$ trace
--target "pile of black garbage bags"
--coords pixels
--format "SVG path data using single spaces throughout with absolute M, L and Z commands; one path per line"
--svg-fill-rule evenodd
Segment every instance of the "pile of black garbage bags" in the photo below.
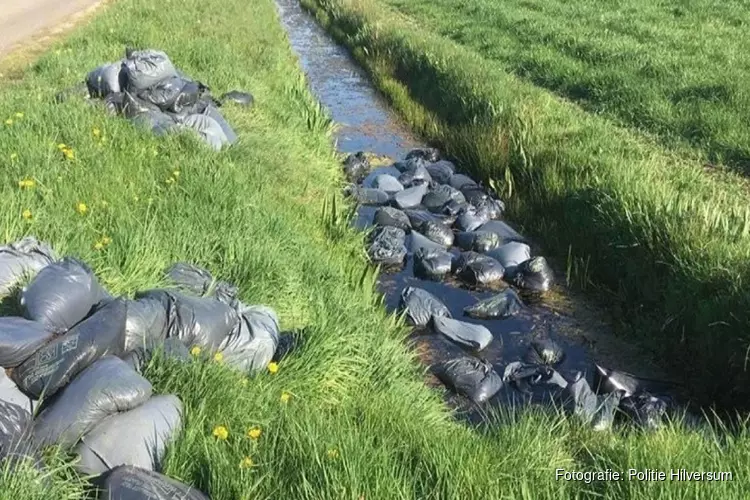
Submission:
M 535 295 L 548 292 L 554 281 L 552 270 L 543 256 L 533 256 L 527 240 L 500 218 L 506 206 L 471 178 L 461 173 L 434 148 L 419 148 L 411 151 L 401 160 L 387 166 L 373 169 L 366 153 L 350 154 L 344 161 L 343 169 L 349 183 L 345 191 L 364 211 L 369 211 L 374 229 L 370 234 L 367 249 L 370 260 L 388 270 L 401 270 L 411 254 L 414 276 L 419 279 L 441 281 L 453 276 L 470 289 L 502 291 L 463 309 L 464 315 L 481 320 L 505 319 L 516 314 L 525 306 L 518 292 Z M 472 355 L 465 355 L 433 367 L 433 371 L 446 386 L 476 404 L 483 404 L 503 394 L 511 404 L 524 404 L 532 401 L 556 403 L 598 429 L 610 428 L 618 409 L 645 427 L 658 426 L 667 409 L 667 402 L 646 392 L 636 377 L 595 366 L 593 384 L 580 372 L 566 378 L 553 368 L 564 360 L 564 350 L 551 339 L 539 338 L 531 341 L 528 354 L 521 360 L 511 362 L 497 371 L 492 363 Z M 401 292 L 399 308 L 415 328 L 429 328 L 474 355 L 493 342 L 493 334 L 484 326 L 454 319 L 449 309 L 438 297 L 417 286 L 406 286 Z
M 17 296 L 21 315 L 0 317 L 0 382 L 0 460 L 30 458 L 41 468 L 40 449 L 53 444 L 80 457 L 75 467 L 81 474 L 93 476 L 103 488 L 101 498 L 120 497 L 129 488 L 144 495 L 126 498 L 197 499 L 207 498 L 197 491 L 185 495 L 188 488 L 158 474 L 166 445 L 179 433 L 182 423 L 182 403 L 176 395 L 154 393 L 150 382 L 140 374 L 157 348 L 169 357 L 188 362 L 191 358 L 190 350 L 197 347 L 206 355 L 222 353 L 224 363 L 246 372 L 263 370 L 273 358 L 279 343 L 279 321 L 274 311 L 264 306 L 242 304 L 237 297 L 237 287 L 214 278 L 207 270 L 185 263 L 174 264 L 166 272 L 171 287 L 140 292 L 132 299 L 110 296 L 84 261 L 69 257 L 59 259 L 48 245 L 29 237 L 0 248 L 0 292 L 11 297 L 23 280 L 31 278 Z
M 253 99 L 250 94 L 238 91 L 232 91 L 223 95 L 221 99 L 215 99 L 206 85 L 190 78 L 176 68 L 165 52 L 154 50 L 128 50 L 125 59 L 98 67 L 88 74 L 86 83 L 90 97 L 103 99 L 108 111 L 125 117 L 148 128 L 156 135 L 162 135 L 172 131 L 188 129 L 195 132 L 209 145 L 216 150 L 236 142 L 238 137 L 218 109 L 224 102 L 229 101 L 242 105 L 252 105 Z

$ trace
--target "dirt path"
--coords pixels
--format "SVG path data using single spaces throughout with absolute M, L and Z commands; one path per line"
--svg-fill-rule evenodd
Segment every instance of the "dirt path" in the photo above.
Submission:
M 7 55 L 11 50 L 40 33 L 73 21 L 81 14 L 100 3 L 100 0 L 0 0 L 0 57 Z

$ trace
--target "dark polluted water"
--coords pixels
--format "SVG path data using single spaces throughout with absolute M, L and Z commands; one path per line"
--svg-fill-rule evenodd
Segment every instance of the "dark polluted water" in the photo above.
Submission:
M 614 338 L 603 321 L 594 313 L 572 304 L 567 295 L 556 289 L 548 298 L 526 301 L 526 307 L 513 318 L 498 320 L 478 320 L 464 316 L 463 309 L 498 292 L 490 290 L 471 290 L 454 282 L 441 282 L 417 279 L 413 273 L 413 255 L 409 254 L 406 264 L 401 271 L 381 273 L 379 285 L 389 311 L 397 311 L 402 290 L 408 286 L 425 289 L 446 304 L 455 319 L 485 326 L 494 337 L 491 343 L 479 352 L 469 353 L 443 336 L 429 331 L 415 330 L 411 337 L 422 361 L 431 366 L 468 354 L 490 362 L 502 377 L 504 365 L 514 361 L 523 361 L 529 350 L 532 339 L 539 337 L 554 340 L 564 349 L 565 357 L 554 369 L 567 378 L 582 372 L 593 388 L 594 363 L 655 379 L 664 379 L 657 366 L 645 364 L 631 347 Z M 344 154 L 362 151 L 394 160 L 402 159 L 411 149 L 424 146 L 395 115 L 380 94 L 375 90 L 366 74 L 353 60 L 345 48 L 337 44 L 295 0 L 277 0 L 281 21 L 287 32 L 313 93 L 326 108 L 339 127 L 337 133 L 337 149 Z M 481 411 L 467 399 L 446 393 L 449 403 L 471 420 L 480 419 Z M 363 230 L 372 224 L 375 207 L 360 207 L 355 225 Z M 428 379 L 429 384 L 443 385 L 433 376 Z M 390 167 L 381 167 L 369 175 L 388 171 Z M 652 393 L 664 393 L 665 389 L 649 387 Z

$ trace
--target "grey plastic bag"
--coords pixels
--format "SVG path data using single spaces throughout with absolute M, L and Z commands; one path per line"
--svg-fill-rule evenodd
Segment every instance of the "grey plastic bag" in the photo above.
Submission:
M 119 355 L 123 352 L 125 336 L 125 327 L 127 312 L 127 302 L 123 299 L 117 299 L 106 304 L 89 317 L 78 324 L 65 334 L 56 338 L 51 342 L 37 351 L 35 355 L 13 370 L 12 378 L 24 393 L 35 399 L 48 398 L 62 388 L 81 371 L 96 360 L 108 354 Z
M 413 325 L 419 327 L 423 327 L 427 326 L 433 317 L 445 317 L 450 318 L 451 314 L 446 305 L 433 295 L 425 290 L 419 288 L 408 286 L 402 292 L 400 298 L 399 309 L 406 312 L 406 319 Z
M 589 424 L 596 430 L 605 430 L 610 428 L 614 420 L 615 413 L 621 398 L 621 393 L 614 393 L 603 396 L 597 396 L 590 388 L 585 378 L 579 378 L 578 380 L 568 385 L 564 393 L 564 403 L 567 409 L 575 416 L 581 419 L 585 424 Z
M 162 395 L 153 397 L 141 405 L 131 410 L 107 417 L 82 438 L 75 451 L 80 457 L 80 461 L 75 465 L 78 472 L 84 475 L 98 475 L 120 465 L 130 465 L 149 470 L 158 470 L 161 466 L 167 446 L 176 436 L 180 429 L 182 420 L 182 404 L 178 397 L 171 395 Z
M 558 364 L 564 360 L 565 355 L 564 351 L 560 345 L 551 339 L 537 338 L 532 340 L 525 359 L 528 363 L 535 364 L 543 364 L 552 366 Z
M 219 124 L 228 144 L 232 145 L 237 142 L 238 138 L 233 128 L 229 124 L 221 112 L 213 105 L 208 105 L 202 114 L 211 118 L 217 123 Z
M 232 305 L 236 304 L 238 293 L 238 288 L 234 285 L 225 281 L 216 280 L 208 270 L 193 264 L 185 263 L 175 263 L 167 269 L 166 274 L 168 280 L 175 284 L 178 288 L 200 296 L 210 295 L 215 297 L 225 303 Z
M 468 232 L 474 231 L 481 226 L 490 220 L 487 215 L 479 212 L 471 205 L 469 205 L 459 213 L 455 225 L 459 231 Z
M 428 191 L 422 199 L 422 203 L 430 212 L 441 212 L 443 208 L 452 201 L 459 203 L 466 203 L 465 197 L 463 195 L 460 191 L 447 185 L 439 184 Z
M 459 258 L 459 262 L 463 257 L 463 265 L 459 265 L 458 277 L 472 286 L 489 285 L 501 281 L 504 275 L 504 270 L 498 261 L 486 255 L 469 252 L 463 252 Z M 470 258 L 466 254 L 472 254 Z
M 80 321 L 92 310 L 93 306 L 109 296 L 99 283 L 91 269 L 83 261 L 67 257 L 62 260 L 45 266 L 21 293 L 20 302 L 24 317 L 38 322 L 53 333 L 63 333 Z
M 224 94 L 220 97 L 220 101 L 223 103 L 229 102 L 243 106 L 252 106 L 254 102 L 254 98 L 251 93 L 234 90 Z
M 426 165 L 425 167 L 434 181 L 440 184 L 449 184 L 451 178 L 455 172 L 455 165 L 451 162 L 446 160 L 442 160 Z
M 118 466 L 95 479 L 94 483 L 99 491 L 98 499 L 103 500 L 211 500 L 207 496 L 196 489 L 155 472 L 131 466 Z
M 530 259 L 519 265 L 513 278 L 513 284 L 520 288 L 540 292 L 547 292 L 552 285 L 554 279 L 552 270 L 544 257 L 538 256 Z
M 482 350 L 488 346 L 492 341 L 493 337 L 490 331 L 485 326 L 465 322 L 446 317 L 437 317 L 433 316 L 432 320 L 435 331 L 447 337 L 454 342 L 462 346 L 478 351 Z
M 423 197 L 427 192 L 428 188 L 427 184 L 419 184 L 394 194 L 392 198 L 393 205 L 397 208 L 402 209 L 406 209 L 416 207 L 420 205 Z
M 255 371 L 264 370 L 272 360 L 279 344 L 280 329 L 277 314 L 270 308 L 259 305 L 240 305 L 239 310 L 241 319 L 239 333 L 228 336 L 218 349 L 223 354 L 225 363 L 242 371 Z
M 48 245 L 39 241 L 33 237 L 27 237 L 0 247 L 0 296 L 7 296 L 15 286 L 25 278 L 35 275 L 46 266 L 56 260 L 56 255 Z
M 444 250 L 428 249 L 421 248 L 414 254 L 414 273 L 417 277 L 436 280 L 440 279 L 451 272 L 452 264 L 452 254 Z
M 431 241 L 432 241 L 445 248 L 450 248 L 454 242 L 454 233 L 447 227 L 439 222 L 425 221 L 415 228 L 419 233 Z
M 18 405 L 30 412 L 33 413 L 34 406 L 31 399 L 21 391 L 18 387 L 6 374 L 4 370 L 0 370 L 0 401 L 4 401 Z
M 507 276 L 511 277 L 515 276 L 519 265 L 531 258 L 531 251 L 529 245 L 519 242 L 509 242 L 497 248 L 487 252 L 487 255 L 497 260 L 504 267 Z
M 431 240 L 415 230 L 412 230 L 409 236 L 410 243 L 409 244 L 409 251 L 414 254 L 421 250 L 427 251 L 430 250 L 437 250 L 444 251 L 446 247 Z
M 118 93 L 122 91 L 122 86 L 125 81 L 125 76 L 123 69 L 122 61 L 114 63 L 107 63 L 91 71 L 87 76 L 86 83 L 91 97 L 99 98 L 103 98 L 113 93 Z
M 157 110 L 149 110 L 142 113 L 137 114 L 131 118 L 132 123 L 149 131 L 159 137 L 163 136 L 176 129 L 178 124 L 167 114 Z
M 489 362 L 465 356 L 445 362 L 437 371 L 436 375 L 444 384 L 459 394 L 467 397 L 475 403 L 480 404 L 484 403 L 494 396 L 503 386 L 502 379 Z
M 620 371 L 610 370 L 599 365 L 595 365 L 594 380 L 594 387 L 598 393 L 603 394 L 619 391 L 623 392 L 623 397 L 628 398 L 638 392 L 640 388 L 640 381 L 634 376 Z
M 221 125 L 212 117 L 201 114 L 190 114 L 182 119 L 180 125 L 182 128 L 191 130 L 197 133 L 201 139 L 216 151 L 221 150 L 223 146 L 231 144 Z
M 53 333 L 47 330 L 43 324 L 20 317 L 0 317 L 0 368 L 13 368 L 19 365 L 29 358 L 41 347 L 53 337 Z
M 360 183 L 366 176 L 370 169 L 370 163 L 365 153 L 360 151 L 354 154 L 351 154 L 347 156 L 343 163 L 343 170 L 346 177 L 351 183 Z
M 457 246 L 466 251 L 473 251 L 481 253 L 485 253 L 495 249 L 500 245 L 500 240 L 496 233 L 481 231 L 477 231 L 475 232 L 459 232 L 455 237 Z
M 106 356 L 96 361 L 82 372 L 55 397 L 48 406 L 42 410 L 35 420 L 34 431 L 35 441 L 41 446 L 57 444 L 67 450 L 77 443 L 79 439 L 107 416 L 135 408 L 150 398 L 152 394 L 152 385 L 123 361 L 115 356 Z
M 406 236 L 404 231 L 396 227 L 386 226 L 378 229 L 372 233 L 371 242 L 367 251 L 369 257 L 374 263 L 388 265 L 402 265 L 408 253 L 405 246 Z
M 379 207 L 375 213 L 373 221 L 374 225 L 382 227 L 390 226 L 398 228 L 408 232 L 411 230 L 411 223 L 407 215 L 401 210 L 391 207 Z
M 32 438 L 33 431 L 31 414 L 23 407 L 7 401 L 0 401 L 0 463 L 5 460 L 10 460 L 13 464 L 24 459 L 32 459 L 37 466 L 41 465 Z
M 427 162 L 437 162 L 441 159 L 441 155 L 438 149 L 432 148 L 426 147 L 428 148 L 414 148 L 408 152 L 404 159 L 406 161 L 414 159 L 420 159 Z
M 147 297 L 129 301 L 127 308 L 127 315 L 125 329 L 124 352 L 128 352 L 138 348 L 149 348 L 164 341 L 168 333 L 168 325 L 167 308 L 159 298 Z
M 496 233 L 504 243 L 513 241 L 526 242 L 526 239 L 522 236 L 518 232 L 503 221 L 497 220 L 490 220 L 477 229 L 479 231 L 487 231 Z
M 390 175 L 385 174 L 381 174 L 376 176 L 373 180 L 372 185 L 373 188 L 379 189 L 389 194 L 393 194 L 404 190 L 404 188 L 396 178 Z
M 355 199 L 356 203 L 367 206 L 378 206 L 387 204 L 391 199 L 389 194 L 381 190 L 373 188 L 367 188 L 353 185 L 347 187 L 344 191 L 345 196 L 349 196 Z
M 516 315 L 524 307 L 523 303 L 517 293 L 513 290 L 509 288 L 500 293 L 465 308 L 464 309 L 464 315 L 478 319 L 504 319 Z
M 127 78 L 127 85 L 129 90 L 138 91 L 152 87 L 164 81 L 177 75 L 175 68 L 167 55 L 163 51 L 149 50 L 131 52 L 123 63 Z
M 449 185 L 453 188 L 463 191 L 466 187 L 478 187 L 477 183 L 469 177 L 463 174 L 454 174 L 450 179 Z M 468 202 L 472 203 L 471 201 Z

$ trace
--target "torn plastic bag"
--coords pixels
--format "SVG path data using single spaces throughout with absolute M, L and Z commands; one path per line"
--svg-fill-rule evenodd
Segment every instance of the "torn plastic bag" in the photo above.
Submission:
M 581 377 L 576 381 L 568 385 L 563 394 L 566 409 L 579 418 L 586 424 L 591 424 L 595 430 L 605 430 L 610 429 L 614 420 L 615 413 L 621 398 L 621 393 L 614 393 L 603 396 L 597 396 L 590 388 L 585 378 Z
M 404 190 L 404 188 L 396 178 L 390 175 L 382 174 L 377 176 L 373 179 L 372 188 L 379 189 L 389 194 L 393 194 Z
M 167 55 L 163 51 L 149 50 L 134 51 L 129 54 L 123 64 L 127 78 L 127 85 L 129 90 L 138 91 L 152 87 L 164 81 L 177 75 L 175 68 Z
M 98 475 L 120 465 L 130 465 L 149 470 L 156 470 L 160 469 L 167 446 L 176 436 L 180 429 L 182 421 L 182 404 L 179 398 L 173 395 L 161 395 L 153 397 L 141 405 L 131 410 L 107 417 L 98 424 L 82 438 L 75 450 L 80 459 L 76 466 L 77 471 L 84 475 Z
M 426 279 L 439 280 L 451 272 L 452 262 L 452 254 L 443 250 L 427 249 L 421 248 L 414 254 L 414 272 L 415 276 Z
M 150 110 L 149 111 L 136 115 L 131 118 L 132 123 L 145 129 L 160 137 L 165 135 L 171 131 L 177 129 L 177 123 L 168 115 L 160 111 Z
M 229 102 L 243 106 L 252 106 L 254 102 L 254 98 L 251 93 L 234 90 L 223 94 L 220 98 L 221 103 Z
M 504 275 L 504 270 L 501 264 L 497 261 L 488 256 L 471 252 L 471 257 L 466 259 L 464 265 L 458 265 L 458 277 L 470 285 L 476 286 L 496 283 L 502 280 Z M 462 256 L 470 252 L 463 252 L 459 258 Z
M 66 449 L 76 444 L 80 438 L 105 418 L 110 415 L 137 407 L 150 398 L 152 394 L 152 385 L 123 361 L 115 356 L 106 356 L 96 361 L 82 372 L 54 397 L 35 419 L 34 430 L 35 441 L 41 446 L 57 444 Z
M 125 299 L 117 299 L 109 302 L 63 335 L 58 337 L 40 349 L 30 358 L 13 370 L 12 378 L 22 391 L 34 399 L 48 398 L 62 388 L 80 372 L 96 360 L 108 354 L 118 356 L 123 352 L 127 311 L 127 303 Z
M 460 232 L 456 234 L 455 239 L 458 247 L 466 251 L 473 251 L 481 253 L 485 253 L 496 248 L 500 245 L 500 239 L 495 233 L 482 231 L 478 231 L 474 232 Z
M 238 139 L 238 137 L 233 129 L 218 109 L 212 105 L 208 105 L 202 113 L 202 114 L 209 117 L 219 124 L 222 130 L 228 144 L 232 145 L 236 143 Z
M 455 224 L 457 229 L 464 232 L 472 232 L 490 220 L 489 218 L 482 214 L 478 213 L 476 209 L 471 204 L 459 213 Z
M 98 500 L 210 500 L 209 497 L 192 487 L 177 481 L 159 473 L 131 466 L 122 465 L 114 468 L 92 481 L 99 491 Z
M 86 83 L 90 96 L 96 98 L 103 98 L 110 94 L 122 92 L 126 76 L 123 67 L 122 61 L 115 63 L 108 63 L 93 70 L 87 75 Z
M 125 104 L 125 93 L 112 93 L 104 98 L 104 105 L 106 112 L 110 115 L 114 116 L 123 113 L 123 109 Z
M 349 154 L 344 161 L 343 166 L 344 173 L 348 181 L 357 184 L 361 182 L 367 175 L 370 169 L 370 163 L 364 152 L 361 151 L 354 154 Z
M 21 406 L 7 401 L 0 401 L 0 463 L 8 459 L 14 464 L 25 459 L 31 459 L 39 469 L 41 462 L 37 454 L 32 438 L 33 431 L 32 422 L 32 417 L 28 410 Z
M 297 332 L 283 332 L 279 334 L 279 341 L 275 352 L 272 361 L 279 362 L 302 346 L 303 342 L 302 336 Z
M 478 186 L 474 180 L 467 176 L 463 174 L 455 174 L 451 176 L 449 184 L 452 188 L 463 191 L 464 188 Z
M 166 277 L 180 289 L 201 296 L 208 295 L 212 295 L 223 302 L 232 305 L 236 301 L 238 293 L 238 288 L 234 285 L 225 281 L 216 280 L 209 271 L 196 265 L 187 263 L 175 263 L 166 270 Z
M 620 402 L 620 409 L 635 423 L 643 428 L 652 429 L 656 429 L 661 426 L 666 415 L 668 407 L 667 402 L 646 392 L 642 392 L 632 396 L 623 398 Z M 620 395 L 619 391 L 609 395 Z
M 475 319 L 504 319 L 516 315 L 524 306 L 518 294 L 513 290 L 509 288 L 500 293 L 476 303 L 476 304 L 464 308 L 464 314 Z
M 433 295 L 423 289 L 409 286 L 402 291 L 399 305 L 399 309 L 406 312 L 406 319 L 413 325 L 419 327 L 423 327 L 427 326 L 433 317 L 443 317 L 450 318 L 451 314 L 446 305 Z
M 43 324 L 20 317 L 0 317 L 0 368 L 14 368 L 30 357 L 42 346 L 55 335 L 46 329 Z
M 153 358 L 155 352 L 159 350 L 166 359 L 171 359 L 179 361 L 189 361 L 192 359 L 186 346 L 177 337 L 166 339 L 160 344 L 155 344 L 150 347 L 138 347 L 120 357 L 134 370 L 139 373 L 143 372 Z
M 416 254 L 420 249 L 427 250 L 435 250 L 444 251 L 446 247 L 434 242 L 415 230 L 412 230 L 409 236 L 409 252 Z
M 623 397 L 627 398 L 638 392 L 641 387 L 637 378 L 627 373 L 607 369 L 599 365 L 595 365 L 596 369 L 594 373 L 594 386 L 597 393 L 604 394 L 619 391 L 623 392 Z
M 157 298 L 143 298 L 135 300 L 128 301 L 125 330 L 124 353 L 137 348 L 149 348 L 154 345 L 158 345 L 166 339 L 168 326 L 167 310 L 161 300 Z
M 417 166 L 410 166 L 398 177 L 398 181 L 406 188 L 413 187 L 419 185 L 428 185 L 432 180 L 429 172 L 424 165 L 419 165 Z
M 519 265 L 516 273 L 513 278 L 513 284 L 520 288 L 538 292 L 547 292 L 553 283 L 553 275 L 552 271 L 544 257 L 538 256 L 528 260 Z
M 541 394 L 544 401 L 548 402 L 552 402 L 555 396 L 559 396 L 569 383 L 555 370 L 547 366 L 526 364 L 521 362 L 516 361 L 508 364 L 505 369 L 503 375 L 503 382 L 516 389 L 521 393 L 532 399 L 537 395 Z
M 505 210 L 505 204 L 501 201 L 488 197 L 482 200 L 476 200 L 476 212 L 478 216 L 485 217 L 489 220 L 499 219 Z
M 451 178 L 455 172 L 455 166 L 452 162 L 445 160 L 441 160 L 427 165 L 425 167 L 434 181 L 443 185 L 449 184 Z
M 392 198 L 393 205 L 397 208 L 402 209 L 414 208 L 420 205 L 422 200 L 428 189 L 427 184 L 419 184 L 394 194 Z
M 429 190 L 424 196 L 422 200 L 423 206 L 432 213 L 440 213 L 447 204 L 452 201 L 465 204 L 466 200 L 461 192 L 446 185 L 438 184 Z
M 424 221 L 424 222 L 414 227 L 417 231 L 431 241 L 446 248 L 450 248 L 453 244 L 454 240 L 454 233 L 446 226 L 438 222 L 430 221 Z
M 152 298 L 160 301 L 167 312 L 168 324 L 167 337 L 177 337 L 188 347 L 195 345 L 214 351 L 229 335 L 237 336 L 240 326 L 238 312 L 232 307 L 213 297 L 197 297 L 167 290 L 151 290 L 136 293 L 136 299 Z
M 379 207 L 376 211 L 374 217 L 374 225 L 382 227 L 395 227 L 403 230 L 408 233 L 411 229 L 411 223 L 407 215 L 401 210 L 391 207 Z
M 446 317 L 433 316 L 432 320 L 435 331 L 447 337 L 451 340 L 462 346 L 478 351 L 482 350 L 488 346 L 492 341 L 493 337 L 490 331 L 485 326 L 465 322 Z
M 0 295 L 6 296 L 25 278 L 30 278 L 56 259 L 56 255 L 48 245 L 39 241 L 35 238 L 30 236 L 0 247 Z
M 519 242 L 509 242 L 493 250 L 487 252 L 487 254 L 502 264 L 506 271 L 506 276 L 511 277 L 515 276 L 518 266 L 525 262 L 531 258 L 531 252 L 530 248 L 527 244 Z
M 490 363 L 471 357 L 464 356 L 449 361 L 440 366 L 436 373 L 437 377 L 449 388 L 478 404 L 484 403 L 493 397 L 503 386 L 502 380 Z
M 371 242 L 367 252 L 371 260 L 375 263 L 387 265 L 401 265 L 406 258 L 407 250 L 405 246 L 406 238 L 406 233 L 402 229 L 391 226 L 387 226 L 376 229 L 372 234 Z
M 532 340 L 525 359 L 527 363 L 536 364 L 542 364 L 552 366 L 556 365 L 563 361 L 565 354 L 561 346 L 553 340 L 549 339 L 536 338 Z
M 354 185 L 352 185 L 347 187 L 344 191 L 345 196 L 353 197 L 359 205 L 372 206 L 378 206 L 387 204 L 392 200 L 389 194 L 381 190 L 372 188 L 366 188 Z
M 8 376 L 4 370 L 0 370 L 0 401 L 6 401 L 20 406 L 30 412 L 33 413 L 34 404 L 30 398 L 22 392 L 15 383 Z
M 503 243 L 505 243 L 513 241 L 526 242 L 525 238 L 503 221 L 497 220 L 491 220 L 476 229 L 479 231 L 487 231 L 496 233 L 500 238 Z
M 273 309 L 259 305 L 240 305 L 239 310 L 241 320 L 239 332 L 228 336 L 219 347 L 219 351 L 223 353 L 225 363 L 243 371 L 257 371 L 266 369 L 273 358 L 279 344 L 280 327 L 278 317 Z
M 414 148 L 408 152 L 404 159 L 408 161 L 409 160 L 417 158 L 424 160 L 424 161 L 434 163 L 439 161 L 441 157 L 439 150 L 435 148 Z
M 39 322 L 52 333 L 61 333 L 65 332 L 89 314 L 93 307 L 105 298 L 109 298 L 109 294 L 102 288 L 92 270 L 83 262 L 74 258 L 67 257 L 43 268 L 27 286 L 23 288 L 20 298 L 20 304 L 25 318 Z
M 191 130 L 197 133 L 202 140 L 212 148 L 217 151 L 221 150 L 224 145 L 231 145 L 230 139 L 224 131 L 220 123 L 210 116 L 202 114 L 190 114 L 183 119 L 179 125 L 183 128 Z

